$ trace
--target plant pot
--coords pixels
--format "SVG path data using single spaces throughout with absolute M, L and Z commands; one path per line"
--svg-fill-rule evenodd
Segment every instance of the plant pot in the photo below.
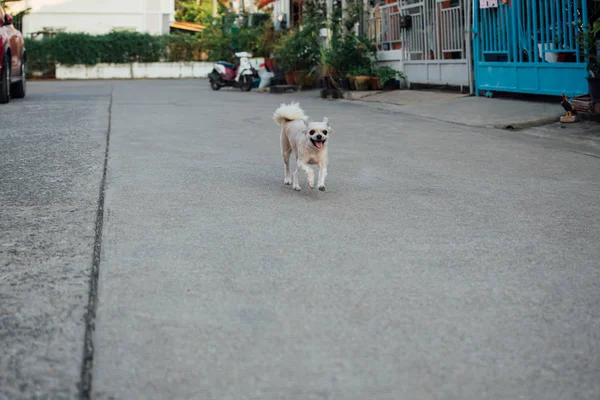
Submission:
M 290 71 L 285 73 L 285 77 L 287 85 L 296 85 L 295 75 L 295 71 Z
M 600 78 L 595 78 L 589 77 L 587 78 L 588 82 L 589 93 L 592 99 L 592 104 L 596 104 L 600 103 Z
M 342 90 L 349 91 L 351 90 L 351 83 L 349 78 L 340 78 L 339 81 L 340 86 Z
M 388 79 L 383 85 L 383 90 L 385 91 L 396 90 L 400 89 L 400 83 L 398 80 L 394 79 Z
M 305 86 L 309 88 L 314 88 L 317 81 L 317 79 L 315 73 L 311 73 L 313 74 L 307 74 L 305 78 Z
M 299 70 L 294 72 L 294 78 L 295 84 L 301 87 L 304 87 L 306 84 L 306 78 L 307 72 L 303 70 Z
M 355 78 L 355 82 L 356 90 L 361 91 L 365 91 L 369 90 L 370 86 L 370 81 L 371 77 L 369 76 L 358 76 L 356 77 Z
M 333 88 L 331 81 L 332 78 L 329 76 L 322 76 L 320 79 L 320 87 L 324 89 L 329 90 Z
M 370 89 L 373 90 L 381 90 L 382 88 L 380 82 L 380 78 L 378 77 L 371 77 L 370 80 Z

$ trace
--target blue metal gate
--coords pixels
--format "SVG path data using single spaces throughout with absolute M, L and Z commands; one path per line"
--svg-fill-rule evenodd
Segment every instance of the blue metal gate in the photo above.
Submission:
M 497 0 L 497 7 L 487 8 L 480 8 L 480 0 L 474 3 L 473 25 L 474 41 L 474 65 L 477 95 L 484 93 L 489 97 L 493 91 L 539 94 L 576 96 L 588 93 L 585 55 L 579 44 L 582 21 L 587 21 L 587 0 Z

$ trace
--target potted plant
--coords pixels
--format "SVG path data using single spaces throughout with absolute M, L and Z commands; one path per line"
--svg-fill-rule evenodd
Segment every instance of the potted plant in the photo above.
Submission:
M 297 48 L 297 41 L 295 37 L 295 32 L 292 31 L 285 36 L 281 38 L 279 44 L 275 47 L 274 56 L 278 62 L 283 71 L 285 71 L 285 77 L 287 85 L 296 85 L 296 72 L 299 62 Z
M 356 90 L 363 91 L 369 90 L 370 87 L 371 73 L 370 69 L 365 67 L 359 67 L 355 69 L 350 73 L 354 76 L 354 83 L 356 87 Z
M 375 74 L 379 79 L 380 83 L 384 90 L 393 90 L 399 86 L 396 79 L 397 77 L 404 78 L 404 74 L 400 71 L 398 71 L 388 66 L 382 66 L 375 69 Z
M 306 85 L 306 83 L 307 71 L 303 70 L 296 70 L 294 73 L 294 79 L 297 85 L 301 87 L 307 86 Z
M 588 55 L 587 64 L 587 68 L 590 76 L 587 77 L 590 96 L 592 97 L 592 105 L 600 103 L 600 61 L 598 58 L 598 39 L 596 39 L 596 35 L 600 32 L 600 22 L 594 22 L 593 28 L 588 31 L 587 46 Z
M 336 73 L 336 83 L 346 90 L 351 89 L 353 85 L 358 90 L 368 90 L 370 85 L 370 75 L 373 62 L 376 58 L 377 48 L 373 45 L 373 41 L 363 35 L 354 35 L 353 29 L 364 11 L 364 6 L 355 0 L 350 0 L 347 5 L 344 19 L 340 7 L 335 7 L 331 19 L 331 33 L 329 53 L 329 61 Z
M 371 90 L 380 90 L 382 89 L 381 85 L 381 81 L 380 77 L 375 74 L 374 75 L 370 77 L 370 82 L 369 80 Z
M 349 74 L 348 74 L 344 77 L 339 78 L 339 83 L 343 91 L 344 90 L 348 91 L 352 90 L 351 80 L 354 78 Z
M 592 107 L 596 104 L 600 103 L 600 61 L 598 58 L 598 40 L 596 37 L 600 31 L 600 21 L 596 21 L 591 28 L 589 26 L 580 24 L 578 25 L 579 35 L 579 43 L 581 47 L 581 51 L 586 53 L 586 69 L 588 72 L 588 77 L 587 77 L 589 93 L 592 99 Z

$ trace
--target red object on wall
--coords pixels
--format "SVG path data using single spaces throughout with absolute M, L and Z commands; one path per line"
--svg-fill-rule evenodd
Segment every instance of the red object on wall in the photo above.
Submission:
M 261 8 L 277 0 L 260 0 L 258 6 L 258 8 Z

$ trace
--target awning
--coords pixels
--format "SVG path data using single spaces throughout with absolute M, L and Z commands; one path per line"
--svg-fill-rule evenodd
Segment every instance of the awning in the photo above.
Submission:
M 206 27 L 203 25 L 197 24 L 189 22 L 176 21 L 170 24 L 171 29 L 172 28 L 177 29 L 194 32 L 200 32 Z
M 272 3 L 278 0 L 260 0 L 258 3 L 258 8 L 261 8 L 267 6 L 267 5 Z

